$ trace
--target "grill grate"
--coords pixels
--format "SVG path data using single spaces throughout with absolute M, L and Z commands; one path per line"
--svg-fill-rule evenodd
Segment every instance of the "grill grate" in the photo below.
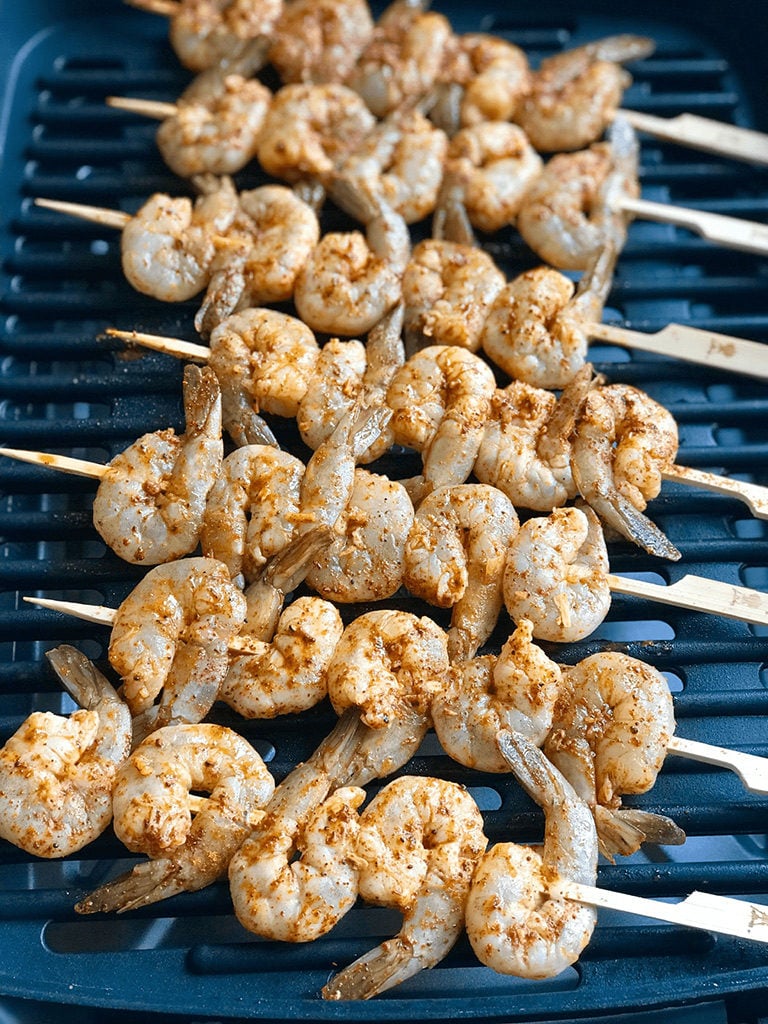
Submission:
M 389 912 L 359 906 L 325 940 L 295 948 L 255 940 L 235 924 L 224 883 L 118 919 L 77 919 L 74 900 L 132 861 L 109 832 L 77 857 L 57 864 L 36 862 L 6 843 L 1 846 L 0 918 L 6 923 L 0 992 L 64 1003 L 172 1013 L 277 1019 L 431 1020 L 453 1018 L 524 1020 L 625 1011 L 748 994 L 757 1014 L 768 992 L 768 953 L 761 947 L 602 914 L 596 935 L 576 968 L 549 982 L 527 983 L 480 968 L 464 941 L 442 965 L 363 1007 L 321 1002 L 317 994 L 337 964 L 345 964 L 400 927 Z M 27 47 L 11 81 L 2 186 L 8 220 L 3 232 L 0 416 L 3 443 L 105 460 L 145 431 L 181 424 L 180 365 L 155 353 L 132 358 L 97 336 L 109 324 L 193 338 L 191 305 L 166 307 L 135 294 L 121 278 L 117 234 L 33 207 L 32 197 L 42 196 L 135 209 L 151 191 L 184 192 L 154 152 L 152 127 L 103 104 L 110 93 L 173 99 L 186 81 L 169 52 L 159 20 L 120 8 L 95 18 L 86 4 L 74 6 Z M 21 595 L 33 593 L 116 606 L 142 574 L 107 551 L 90 524 L 91 482 L 6 462 L 0 463 L 0 741 L 33 709 L 70 710 L 43 658 L 46 648 L 71 641 L 104 666 L 107 630 L 22 605 Z M 681 735 L 768 755 L 767 633 L 763 629 L 616 597 L 608 617 L 592 639 L 547 652 L 568 664 L 609 645 L 657 665 L 671 680 Z M 670 814 L 691 836 L 681 849 L 652 851 L 600 869 L 600 884 L 645 895 L 680 896 L 694 888 L 768 901 L 768 860 L 765 831 L 768 797 L 749 796 L 728 773 L 670 758 L 651 793 L 633 802 L 644 809 Z M 622 257 L 606 318 L 650 332 L 672 320 L 768 342 L 765 259 L 719 250 L 673 226 L 636 223 Z M 765 388 L 754 382 L 596 342 L 590 353 L 598 371 L 643 388 L 671 409 L 681 425 L 680 463 L 768 483 Z M 657 55 L 637 66 L 624 105 L 669 117 L 686 110 L 741 124 L 753 124 L 754 65 L 728 57 L 726 33 L 685 28 L 643 5 L 642 31 L 657 38 Z M 683 553 L 681 564 L 660 565 L 625 543 L 612 546 L 612 571 L 648 574 L 671 583 L 688 572 L 767 589 L 768 529 L 733 500 L 667 485 L 651 512 Z M 760 220 L 768 208 L 768 173 L 644 139 L 641 178 L 645 196 Z M 459 4 L 440 4 L 458 30 L 496 31 L 529 50 L 533 60 L 600 35 L 639 28 L 587 1 L 578 19 L 542 2 L 538 11 L 485 18 Z M 482 807 L 491 839 L 535 840 L 541 836 L 540 811 L 509 781 L 466 771 L 444 757 L 431 736 L 408 769 L 466 783 Z M 278 779 L 310 752 L 333 718 L 324 705 L 291 721 L 244 722 L 222 707 L 215 719 L 240 730 L 264 755 Z M 487 246 L 510 277 L 535 261 L 511 230 Z M 392 455 L 381 470 L 402 477 L 414 471 L 407 455 Z M 273 423 L 281 441 L 303 455 L 290 424 Z M 258 173 L 250 168 L 237 179 L 242 188 L 258 184 Z M 489 646 L 498 648 L 510 629 L 503 620 Z M 408 594 L 398 594 L 392 605 L 416 608 Z M 27 37 L 45 23 L 42 3 Z

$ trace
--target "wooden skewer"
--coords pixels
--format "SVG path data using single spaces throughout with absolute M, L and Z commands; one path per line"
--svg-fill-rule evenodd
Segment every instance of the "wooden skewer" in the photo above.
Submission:
M 644 333 L 606 324 L 594 323 L 586 325 L 590 338 L 616 343 L 629 348 L 663 355 L 719 369 L 748 375 L 768 380 L 768 345 L 735 337 L 672 323 L 656 333 Z
M 768 759 L 761 757 L 688 739 L 673 735 L 667 746 L 668 753 L 729 769 L 737 775 L 748 790 L 762 794 L 768 793 Z
M 620 201 L 621 209 L 639 218 L 674 224 L 692 230 L 707 240 L 724 246 L 762 255 L 768 254 L 768 225 L 700 210 L 674 206 L 669 204 L 640 199 L 625 198 Z
M 733 497 L 744 502 L 756 518 L 768 519 L 768 488 L 763 486 L 724 477 L 706 471 L 675 465 L 662 473 L 664 479 L 673 482 L 681 483 Z
M 664 118 L 642 112 L 621 109 L 616 112 L 630 123 L 636 130 L 693 148 L 758 164 L 768 164 L 768 134 L 731 125 L 685 112 L 673 118 Z
M 608 588 L 613 592 L 697 611 L 701 611 L 755 624 L 768 625 L 768 595 L 755 590 L 725 583 L 690 574 L 671 585 L 660 585 L 607 573 Z
M 181 0 L 125 0 L 128 4 L 140 10 L 171 18 L 175 16 L 181 7 Z
M 615 892 L 559 878 L 550 888 L 550 895 L 556 898 L 567 898 L 598 907 L 603 907 L 688 927 L 692 927 L 764 943 L 768 942 L 768 907 L 757 903 L 695 891 L 679 903 L 672 904 L 638 896 Z
M 180 358 L 206 362 L 210 358 L 211 352 L 210 348 L 202 345 L 181 340 L 134 331 L 125 331 L 107 327 L 105 334 L 132 344 L 136 344 Z
M 177 114 L 179 109 L 177 104 L 162 101 L 125 97 L 111 97 L 106 97 L 106 103 L 111 107 L 158 120 L 164 120 Z
M 114 210 L 77 203 L 36 198 L 34 202 L 37 206 L 73 215 L 91 222 L 119 230 L 123 230 L 131 219 L 130 215 L 122 211 Z
M 18 460 L 51 468 L 64 472 L 96 479 L 102 479 L 107 470 L 107 466 L 66 456 L 39 452 L 0 447 L 0 455 L 4 455 Z

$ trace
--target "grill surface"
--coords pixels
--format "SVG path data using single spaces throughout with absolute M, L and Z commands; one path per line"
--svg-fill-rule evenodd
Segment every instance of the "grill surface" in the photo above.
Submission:
M 121 278 L 117 234 L 32 207 L 32 196 L 61 198 L 133 210 L 153 191 L 187 191 L 163 166 L 153 146 L 153 125 L 105 107 L 105 95 L 143 95 L 172 100 L 187 80 L 168 49 L 161 20 L 113 5 L 95 18 L 86 4 L 61 6 L 60 15 L 41 2 L 8 43 L 9 71 L 3 122 L 2 334 L 1 443 L 106 461 L 146 430 L 181 425 L 180 366 L 171 358 L 147 353 L 135 358 L 97 337 L 108 324 L 194 339 L 192 305 L 167 307 L 136 295 Z M 277 1020 L 557 1019 L 721 1000 L 755 1018 L 768 996 L 767 948 L 601 912 L 599 928 L 576 968 L 549 982 L 526 983 L 482 969 L 464 941 L 435 969 L 366 1005 L 324 1003 L 318 993 L 332 972 L 400 927 L 395 915 L 360 905 L 327 938 L 300 948 L 260 942 L 236 925 L 224 883 L 124 917 L 77 919 L 74 900 L 131 862 L 110 832 L 78 856 L 59 863 L 40 863 L 2 843 L 0 993 L 87 1006 Z M 107 552 L 91 525 L 92 483 L 3 460 L 0 464 L 0 736 L 3 742 L 32 710 L 71 710 L 42 655 L 61 641 L 76 644 L 106 669 L 107 630 L 23 605 L 21 595 L 38 594 L 117 606 L 142 573 Z M 711 5 L 676 17 L 659 4 L 643 4 L 644 17 L 612 14 L 609 4 L 583 2 L 578 12 L 541 1 L 534 9 L 504 16 L 441 2 L 457 30 L 496 31 L 527 49 L 533 62 L 560 49 L 615 31 L 640 31 L 657 39 L 657 54 L 637 67 L 624 106 L 669 116 L 685 110 L 766 129 L 751 107 L 763 88 L 756 69 L 760 38 L 734 46 L 738 17 L 759 14 L 760 3 L 743 4 L 731 24 L 719 27 Z M 765 629 L 616 596 L 605 624 L 585 643 L 546 650 L 568 664 L 607 646 L 643 658 L 669 674 L 680 735 L 768 756 Z M 645 853 L 600 869 L 600 885 L 650 896 L 679 897 L 696 888 L 768 902 L 768 858 L 765 833 L 768 797 L 749 796 L 731 774 L 669 758 L 653 790 L 634 805 L 671 815 L 690 835 L 684 847 Z M 644 331 L 658 330 L 671 320 L 768 342 L 765 259 L 715 248 L 683 230 L 638 221 L 631 229 L 605 318 Z M 596 343 L 590 358 L 611 379 L 636 384 L 669 407 L 681 426 L 679 462 L 768 484 L 768 398 L 763 384 Z M 611 547 L 612 569 L 673 582 L 688 572 L 768 590 L 767 527 L 732 500 L 667 484 L 650 512 L 684 554 L 680 564 L 662 564 L 619 542 Z M 768 201 L 768 172 L 646 139 L 642 140 L 643 196 L 764 221 Z M 543 831 L 540 811 L 507 779 L 468 772 L 446 758 L 431 737 L 407 770 L 466 783 L 484 811 L 490 840 L 536 841 Z M 245 723 L 223 708 L 214 717 L 239 729 L 266 756 L 277 779 L 309 753 L 334 718 L 325 705 L 296 719 Z M 511 229 L 488 245 L 509 277 L 537 262 Z M 381 470 L 400 477 L 413 473 L 413 459 L 402 453 L 382 459 Z M 281 443 L 306 456 L 290 423 L 274 422 Z M 445 619 L 402 593 L 389 604 Z M 237 178 L 241 188 L 258 184 L 258 172 L 249 169 Z M 497 649 L 510 630 L 504 618 L 489 649 Z M 361 609 L 342 608 L 347 622 Z M 324 227 L 341 222 L 329 211 Z

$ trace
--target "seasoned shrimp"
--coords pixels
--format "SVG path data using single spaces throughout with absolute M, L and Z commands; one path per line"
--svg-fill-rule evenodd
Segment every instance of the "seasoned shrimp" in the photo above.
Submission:
M 274 791 L 274 781 L 257 751 L 234 731 L 218 724 L 202 723 L 163 727 L 150 735 L 137 747 L 119 772 L 113 795 L 115 833 L 130 851 L 148 854 L 150 859 L 92 892 L 75 906 L 79 913 L 123 911 L 139 908 L 185 891 L 196 891 L 212 883 L 226 873 L 230 859 L 258 821 Z M 190 799 L 194 790 L 209 794 L 203 801 Z
M 213 558 L 185 558 L 150 570 L 120 605 L 115 615 L 109 648 L 110 663 L 123 680 L 122 693 L 135 718 L 134 731 L 140 739 L 154 726 L 158 727 L 179 722 L 195 723 L 201 720 L 215 701 L 227 670 L 229 645 L 240 629 L 246 614 L 246 600 L 242 593 L 231 581 L 227 566 Z M 153 702 L 163 691 L 159 705 Z
M 579 493 L 572 475 L 570 434 L 576 414 L 587 391 L 603 381 L 602 377 L 593 377 L 591 364 L 585 364 L 564 389 L 559 399 L 550 391 L 514 380 L 505 389 L 497 389 L 492 397 L 490 411 L 474 467 L 474 475 L 482 482 L 490 484 L 504 492 L 516 507 L 546 512 L 563 505 Z
M 301 319 L 315 331 L 350 336 L 366 333 L 401 300 L 402 278 L 410 253 L 410 235 L 404 219 L 379 198 L 371 195 L 364 182 L 339 179 L 334 183 L 333 196 L 365 225 L 365 236 L 359 231 L 325 233 L 297 275 L 294 291 L 295 305 Z
M 552 885 L 561 879 L 591 885 L 596 883 L 598 846 L 594 823 L 587 806 L 535 745 L 513 732 L 503 731 L 499 736 L 499 748 L 526 792 L 545 810 L 545 830 L 543 850 L 511 843 L 498 843 L 487 851 L 478 864 L 467 901 L 466 918 L 467 936 L 479 960 L 499 973 L 538 979 L 554 977 L 576 961 L 593 934 L 597 916 L 594 907 L 548 894 Z
M 446 155 L 444 189 L 459 191 L 472 227 L 491 234 L 514 222 L 528 188 L 543 168 L 543 161 L 530 144 L 521 127 L 502 121 L 486 121 L 463 129 L 453 136 Z
M 494 374 L 482 359 L 461 347 L 432 345 L 416 353 L 396 373 L 388 390 L 387 401 L 393 412 L 391 426 L 396 443 L 411 447 L 422 453 L 423 473 L 413 484 L 413 491 L 420 497 L 437 487 L 463 483 L 471 473 L 481 441 L 495 386 Z
M 210 492 L 203 520 L 200 537 L 203 554 L 226 564 L 233 580 L 253 581 L 270 557 L 283 549 L 292 538 L 296 527 L 300 500 L 300 490 L 305 468 L 300 459 L 272 446 L 248 445 L 235 450 L 224 459 L 219 476 Z
M 194 203 L 187 197 L 173 198 L 163 193 L 156 193 L 148 199 L 123 227 L 121 237 L 121 254 L 122 268 L 126 278 L 133 288 L 142 293 L 166 302 L 183 302 L 192 298 L 206 288 L 210 277 L 210 266 L 216 254 L 216 237 L 225 233 L 236 212 L 230 196 L 220 190 L 199 196 Z
M 276 92 L 263 124 L 257 157 L 264 172 L 292 184 L 308 182 L 325 185 L 329 182 L 338 163 L 348 154 L 356 149 L 376 124 L 375 118 L 357 93 L 341 84 L 333 83 L 318 85 L 298 83 L 286 85 Z
M 533 624 L 533 634 L 536 638 L 561 642 L 572 642 L 586 637 L 602 622 L 610 607 L 611 597 L 607 579 L 609 565 L 605 541 L 597 517 L 590 508 L 556 508 L 549 516 L 532 518 L 523 523 L 509 548 L 504 577 L 504 600 L 509 615 L 516 623 L 527 617 Z
M 420 504 L 407 537 L 404 554 L 404 585 L 416 596 L 432 604 L 453 609 L 448 638 L 448 650 L 452 663 L 460 662 L 473 657 L 492 632 L 503 604 L 502 590 L 504 566 L 508 547 L 519 526 L 517 514 L 510 500 L 499 489 L 483 484 L 462 484 L 451 487 L 440 487 L 428 494 Z
M 665 679 L 655 668 L 619 652 L 602 652 L 586 658 L 564 671 L 562 692 L 555 705 L 553 726 L 543 748 L 547 756 L 569 781 L 594 813 L 602 853 L 611 858 L 617 853 L 631 854 L 646 840 L 665 843 L 681 843 L 685 837 L 669 818 L 633 809 L 621 808 L 621 795 L 645 793 L 654 785 L 675 727 L 672 698 Z
M 495 298 L 504 286 L 505 278 L 491 256 L 476 246 L 441 238 L 430 238 L 419 242 L 414 248 L 403 275 L 402 290 L 405 307 L 405 338 L 407 351 L 412 352 L 427 345 L 446 345 L 462 347 L 474 353 L 479 349 L 482 327 Z
M 439 73 L 445 48 L 452 36 L 451 26 L 447 18 L 441 14 L 424 10 L 429 5 L 423 0 L 395 0 L 385 10 L 376 23 L 372 38 L 363 51 L 347 80 L 347 84 L 362 97 L 372 112 L 380 119 L 395 111 L 412 107 L 419 103 L 433 87 Z
M 181 0 L 169 26 L 170 42 L 181 63 L 191 70 L 199 71 L 225 64 L 240 55 L 245 47 L 261 41 L 265 51 L 283 7 L 283 0 Z M 131 0 L 136 6 L 141 6 L 141 0 Z
M 60 858 L 79 851 L 106 829 L 112 818 L 112 789 L 118 769 L 131 750 L 131 717 L 128 708 L 105 677 L 75 648 L 63 645 L 47 653 L 50 663 L 81 708 L 67 717 L 48 712 L 33 712 L 0 750 L 0 837 L 28 853 L 45 858 Z
M 360 146 L 341 163 L 338 170 L 340 175 L 353 181 L 361 180 L 409 224 L 418 222 L 433 212 L 441 186 L 448 143 L 446 133 L 433 125 L 418 109 L 392 113 L 376 126 L 362 142 Z
M 343 83 L 373 34 L 373 19 L 366 0 L 292 0 L 286 6 L 278 22 L 269 50 L 268 59 L 283 83 Z
M 248 307 L 285 301 L 292 297 L 298 275 L 319 241 L 320 231 L 318 219 L 314 209 L 291 189 L 280 185 L 267 185 L 240 193 L 237 212 L 226 233 L 226 245 L 221 241 L 218 253 L 210 263 L 210 277 L 204 301 L 195 319 L 195 327 L 205 337 L 230 314 Z
M 184 403 L 186 426 L 184 434 L 178 436 L 172 428 L 144 435 L 109 462 L 93 501 L 93 519 L 96 529 L 108 545 L 122 558 L 132 563 L 152 565 L 171 561 L 189 554 L 198 546 L 208 495 L 220 471 L 223 453 L 221 399 L 218 381 L 212 370 L 189 365 L 184 369 Z
M 320 350 L 313 333 L 301 320 L 284 313 L 264 308 L 253 308 L 227 317 L 211 334 L 209 364 L 216 374 L 221 386 L 224 427 L 237 445 L 268 443 L 263 438 L 262 422 L 258 414 L 261 410 L 285 417 L 295 416 Z
M 652 40 L 634 35 L 619 35 L 605 38 L 555 55 L 543 61 L 534 75 L 530 92 L 523 100 L 514 119 L 522 125 L 536 149 L 545 152 L 577 150 L 595 141 L 614 117 L 624 91 L 631 82 L 631 77 L 620 64 L 649 56 L 655 48 Z
M 516 226 L 525 241 L 545 262 L 560 269 L 586 270 L 596 261 L 608 241 L 621 248 L 626 220 L 617 208 L 622 197 L 636 197 L 639 193 L 637 174 L 637 140 L 634 132 L 624 119 L 617 118 L 610 128 L 607 141 L 573 153 L 560 153 L 552 157 L 528 189 L 518 212 Z
M 510 729 L 525 736 L 531 743 L 541 747 L 552 726 L 555 704 L 560 694 L 562 673 L 560 668 L 532 640 L 532 625 L 527 619 L 522 620 L 502 647 L 498 656 L 487 655 L 452 664 L 444 690 L 433 699 L 431 710 L 435 732 L 444 750 L 455 760 L 467 767 L 486 772 L 504 773 L 509 771 L 509 764 L 498 749 L 497 735 L 501 729 Z
M 272 718 L 280 715 L 297 713 L 317 705 L 328 694 L 325 674 L 328 664 L 343 631 L 343 624 L 339 612 L 330 602 L 314 597 L 299 597 L 288 606 L 281 616 L 270 642 L 252 639 L 249 653 L 233 655 L 220 692 L 220 699 L 246 718 Z
M 373 799 L 360 816 L 357 854 L 361 862 L 359 878 L 360 895 L 367 902 L 400 910 L 404 921 L 398 934 L 356 960 L 333 978 L 321 992 L 325 999 L 368 999 L 441 962 L 462 932 L 465 907 L 473 871 L 487 844 L 482 816 L 472 797 L 459 784 L 431 777 L 404 776 L 391 782 Z
M 628 385 L 615 384 L 591 390 L 585 397 L 576 415 L 572 435 L 572 465 L 574 480 L 582 496 L 609 525 L 650 553 L 677 560 L 681 553 L 643 512 L 647 502 L 659 493 L 664 471 L 672 465 L 678 448 L 677 424 L 669 412 L 644 393 Z

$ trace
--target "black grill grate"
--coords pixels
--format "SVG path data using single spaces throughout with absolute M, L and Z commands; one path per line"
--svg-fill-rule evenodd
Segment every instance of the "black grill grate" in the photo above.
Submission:
M 180 365 L 154 353 L 135 358 L 97 337 L 109 324 L 193 338 L 191 304 L 169 308 L 136 295 L 121 278 L 117 234 L 33 207 L 36 195 L 134 209 L 152 191 L 184 192 L 155 155 L 152 127 L 103 105 L 107 94 L 173 98 L 184 85 L 157 19 L 117 7 L 96 18 L 85 4 L 71 6 L 17 58 L 9 85 L 5 147 L 0 404 L 1 443 L 105 460 L 145 431 L 180 423 Z M 550 983 L 522 983 L 481 969 L 463 941 L 437 969 L 364 1006 L 323 1003 L 317 995 L 331 972 L 400 927 L 390 913 L 358 906 L 327 939 L 296 949 L 256 941 L 235 924 L 224 884 L 119 919 L 78 919 L 72 909 L 76 898 L 116 871 L 115 860 L 126 855 L 110 832 L 73 860 L 39 864 L 6 843 L 0 846 L 0 911 L 5 933 L 0 992 L 81 1005 L 261 1019 L 539 1019 L 651 1008 L 747 993 L 757 1014 L 768 993 L 768 955 L 764 948 L 605 914 L 578 967 Z M 59 642 L 73 642 L 104 665 L 107 630 L 23 605 L 22 594 L 42 594 L 116 606 L 142 573 L 107 552 L 90 524 L 92 483 L 0 461 L 0 739 L 4 740 L 32 709 L 69 710 L 42 654 Z M 681 735 L 768 755 L 767 630 L 618 597 L 596 637 L 549 653 L 568 663 L 609 645 L 651 662 L 670 675 Z M 439 4 L 459 30 L 498 31 L 539 57 L 608 32 L 640 29 L 658 40 L 657 55 L 637 66 L 624 105 L 666 116 L 688 110 L 740 124 L 755 124 L 750 101 L 759 94 L 752 62 L 729 57 L 730 32 L 717 33 L 704 14 L 696 32 L 659 5 L 632 23 L 587 1 L 581 14 L 564 17 L 552 3 L 494 19 L 456 4 Z M 655 851 L 600 870 L 601 884 L 646 895 L 680 896 L 696 888 L 768 901 L 767 797 L 748 795 L 734 776 L 670 758 L 652 792 L 635 804 L 673 816 L 691 837 L 681 850 Z M 606 318 L 641 330 L 656 331 L 671 320 L 768 342 L 765 259 L 721 250 L 670 226 L 636 223 L 624 252 Z M 768 483 L 767 397 L 763 384 L 597 343 L 590 353 L 599 371 L 646 389 L 675 413 L 681 428 L 680 463 Z M 667 485 L 651 511 L 685 556 L 679 565 L 661 565 L 622 543 L 612 547 L 613 571 L 648 573 L 671 582 L 688 572 L 768 590 L 768 529 L 734 500 Z M 768 208 L 768 172 L 644 139 L 641 178 L 645 196 L 760 220 Z M 532 840 L 541 836 L 540 812 L 507 780 L 468 772 L 446 759 L 431 738 L 407 770 L 444 776 L 467 784 L 484 809 L 490 839 Z M 243 723 L 223 708 L 216 719 L 239 729 L 263 752 L 278 779 L 310 751 L 333 718 L 322 706 L 296 720 Z M 535 262 L 511 229 L 488 246 L 510 277 Z M 47 4 L 29 8 L 29 33 L 20 25 L 19 49 L 51 17 Z M 392 455 L 381 470 L 404 477 L 414 470 L 407 456 Z M 280 439 L 298 451 L 295 429 L 276 422 Z M 245 188 L 259 181 L 251 168 L 237 180 Z M 505 620 L 493 640 L 497 647 L 509 631 Z M 392 604 L 416 607 L 403 593 Z

